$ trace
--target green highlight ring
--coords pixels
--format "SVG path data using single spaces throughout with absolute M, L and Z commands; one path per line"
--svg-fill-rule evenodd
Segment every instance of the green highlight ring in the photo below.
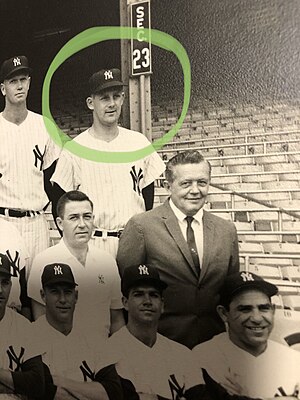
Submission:
M 108 152 L 91 149 L 77 143 L 73 140 L 69 140 L 68 136 L 61 130 L 57 126 L 50 111 L 49 100 L 50 85 L 53 74 L 64 61 L 74 54 L 85 48 L 97 43 L 107 40 L 116 39 L 137 39 L 138 28 L 109 26 L 107 27 L 98 27 L 90 28 L 77 35 L 64 45 L 54 58 L 48 70 L 44 80 L 42 92 L 42 112 L 47 130 L 55 143 L 62 147 L 62 142 L 65 142 L 65 148 L 80 157 L 92 161 L 110 163 L 126 163 L 135 161 L 149 155 L 155 151 L 160 149 L 174 137 L 182 125 L 188 110 L 191 90 L 191 69 L 189 59 L 186 51 L 179 41 L 172 36 L 158 30 L 144 28 L 145 41 L 149 42 L 151 37 L 151 43 L 163 49 L 174 53 L 180 62 L 183 70 L 184 78 L 184 100 L 181 114 L 176 124 L 161 138 L 156 140 L 150 145 L 144 148 L 138 150 L 127 152 Z

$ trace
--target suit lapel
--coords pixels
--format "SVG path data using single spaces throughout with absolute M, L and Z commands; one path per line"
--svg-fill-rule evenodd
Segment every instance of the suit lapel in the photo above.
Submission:
M 208 212 L 204 211 L 203 218 L 203 258 L 201 267 L 200 280 L 201 281 L 204 277 L 208 269 L 209 264 L 211 257 L 213 253 L 214 233 L 214 225 L 211 220 L 210 216 Z
M 162 218 L 165 224 L 167 229 L 179 248 L 186 260 L 188 264 L 194 275 L 198 278 L 197 272 L 194 265 L 191 253 L 185 240 L 183 236 L 177 219 L 169 205 L 168 199 L 164 204 L 164 212 Z

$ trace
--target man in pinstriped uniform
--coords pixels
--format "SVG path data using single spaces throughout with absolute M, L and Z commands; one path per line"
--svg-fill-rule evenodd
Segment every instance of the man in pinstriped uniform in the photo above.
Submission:
M 50 138 L 42 116 L 28 110 L 26 102 L 31 80 L 28 59 L 24 56 L 15 56 L 3 62 L 0 71 L 1 92 L 5 99 L 5 107 L 0 116 L 0 217 L 14 224 L 20 232 L 24 240 L 29 254 L 28 267 L 35 255 L 49 246 L 49 237 L 47 221 L 42 213 L 49 200 L 46 190 L 49 194 L 51 188 L 50 179 L 54 169 L 55 162 L 59 154 L 59 149 Z
M 164 163 L 155 151 L 151 154 L 133 162 L 123 163 L 107 163 L 90 161 L 76 156 L 69 152 L 67 143 L 60 157 L 52 179 L 56 183 L 57 199 L 64 191 L 80 190 L 86 193 L 94 203 L 95 209 L 95 220 L 96 230 L 93 237 L 96 246 L 111 253 L 115 258 L 117 250 L 119 235 L 130 217 L 153 207 L 154 189 L 154 182 L 163 172 L 165 168 Z M 78 143 L 89 148 L 110 152 L 129 152 L 145 148 L 151 144 L 143 134 L 117 126 L 124 99 L 123 85 L 120 70 L 114 68 L 107 70 L 101 70 L 92 75 L 89 81 L 89 90 L 90 94 L 86 101 L 88 108 L 93 112 L 93 124 L 89 129 L 83 132 L 74 140 Z

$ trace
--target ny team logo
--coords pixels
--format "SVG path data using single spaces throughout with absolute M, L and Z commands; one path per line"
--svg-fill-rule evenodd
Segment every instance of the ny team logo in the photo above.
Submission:
M 95 381 L 95 372 L 91 370 L 86 361 L 82 361 L 82 364 L 80 365 L 80 369 L 83 375 L 84 381 L 87 382 L 89 378 L 90 381 Z
M 104 72 L 104 76 L 105 80 L 108 80 L 113 79 L 113 74 L 111 70 L 108 70 Z
M 147 266 L 143 265 L 141 265 L 137 268 L 139 269 L 139 274 L 142 275 L 149 275 L 149 272 Z
M 21 65 L 21 61 L 19 57 L 15 57 L 13 60 L 14 67 L 19 66 Z
M 12 276 L 14 277 L 18 277 L 20 272 L 20 255 L 18 251 L 15 252 L 15 254 L 14 259 L 10 252 L 8 249 L 6 252 L 6 254 L 9 260 L 12 271 Z M 1 264 L 1 259 L 0 262 Z
M 19 355 L 17 355 L 13 347 L 14 346 L 9 346 L 7 353 L 9 360 L 9 369 L 12 371 L 20 371 L 21 369 L 21 365 L 23 361 L 22 359 L 24 355 L 25 351 L 26 350 L 22 347 L 21 347 Z
M 140 187 L 141 181 L 143 177 L 143 170 L 140 168 L 137 174 L 136 169 L 134 165 L 131 169 L 130 173 L 133 183 L 133 190 L 139 194 L 137 195 L 141 195 L 141 191 Z
M 254 279 L 251 273 L 247 272 L 242 272 L 240 275 L 244 282 L 250 281 L 254 281 Z
M 54 275 L 63 275 L 63 273 L 62 269 L 60 265 L 55 265 L 54 268 Z
M 34 165 L 37 169 L 38 167 L 40 171 L 42 171 L 43 163 L 43 158 L 46 150 L 45 148 L 44 153 L 41 153 L 40 149 L 39 149 L 38 145 L 35 145 L 35 149 L 34 147 L 33 151 L 35 158 Z M 39 168 L 38 166 L 39 163 Z

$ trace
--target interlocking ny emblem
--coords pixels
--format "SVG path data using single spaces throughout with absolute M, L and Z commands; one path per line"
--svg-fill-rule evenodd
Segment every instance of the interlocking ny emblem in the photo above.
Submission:
M 142 275 L 149 275 L 148 269 L 147 266 L 143 265 L 141 265 L 137 268 L 139 269 L 139 274 Z
M 143 177 L 143 171 L 140 167 L 138 174 L 137 175 L 135 167 L 134 165 L 131 169 L 130 174 L 132 178 L 133 184 L 133 190 L 139 194 L 137 195 L 141 195 L 141 193 L 140 184 Z
M 9 260 L 12 270 L 13 275 L 11 275 L 15 277 L 19 276 L 20 270 L 20 255 L 18 251 L 15 252 L 15 256 L 13 260 L 12 256 L 9 250 L 8 251 L 7 249 L 6 254 Z M 1 260 L 0 258 L 0 262 L 1 264 Z
M 7 354 L 9 358 L 9 369 L 12 371 L 18 371 L 21 369 L 22 359 L 23 356 L 25 352 L 25 348 L 21 347 L 19 357 L 15 352 L 13 346 L 9 346 L 9 349 L 7 350 Z
M 61 266 L 57 265 L 55 265 L 54 268 L 54 274 L 57 275 L 63 274 L 63 272 Z
M 38 162 L 40 162 L 40 165 L 39 168 L 41 172 L 43 165 L 43 158 L 45 153 L 45 149 L 43 155 L 38 147 L 38 145 L 35 145 L 35 149 L 34 147 L 33 151 L 35 158 L 35 160 L 34 164 L 37 169 L 38 167 Z
M 172 374 L 169 379 L 168 381 L 172 396 L 172 400 L 176 400 L 178 399 L 185 398 L 184 395 L 185 389 L 185 385 L 184 385 L 181 387 L 178 382 L 174 374 Z
M 80 369 L 83 375 L 83 376 L 85 383 L 88 379 L 88 377 L 91 381 L 95 381 L 95 372 L 91 370 L 86 361 L 83 361 L 81 366 L 80 364 Z
M 254 279 L 251 273 L 247 272 L 243 272 L 242 271 L 241 276 L 244 282 L 250 281 L 254 281 Z
M 108 70 L 104 72 L 104 76 L 105 80 L 112 79 L 113 79 L 113 74 L 111 70 Z
M 15 57 L 13 60 L 14 67 L 17 67 L 15 66 L 21 65 L 21 61 L 19 57 Z

